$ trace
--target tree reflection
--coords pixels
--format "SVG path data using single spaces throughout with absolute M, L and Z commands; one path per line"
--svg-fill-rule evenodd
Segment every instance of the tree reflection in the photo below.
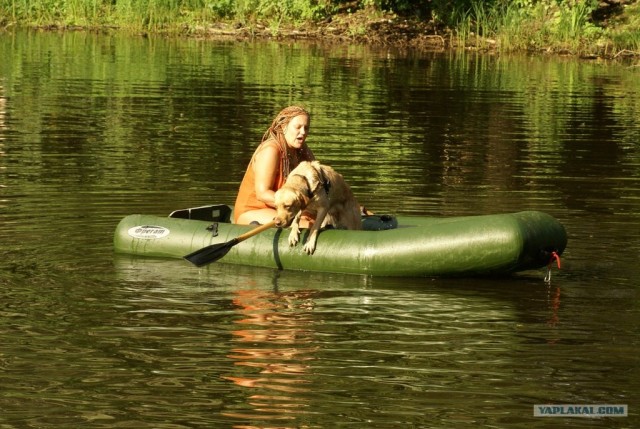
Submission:
M 236 428 L 256 428 L 255 423 L 261 421 L 287 420 L 291 422 L 291 427 L 299 427 L 294 422 L 299 416 L 310 412 L 308 397 L 305 393 L 311 391 L 310 366 L 316 350 L 312 327 L 315 291 L 294 291 L 284 293 L 254 289 L 242 289 L 235 293 L 233 303 L 241 317 L 236 320 L 237 328 L 233 331 L 232 348 L 228 357 L 234 361 L 235 373 L 223 377 L 239 386 L 250 389 L 246 403 L 236 403 L 225 411 L 223 415 L 246 420 L 251 425 L 237 424 Z
M 6 128 L 5 124 L 6 106 L 6 97 L 3 96 L 4 91 L 2 85 L 0 85 L 0 131 L 1 131 Z M 0 141 L 1 141 L 5 140 L 2 134 L 0 134 Z M 0 152 L 0 154 L 3 154 L 3 152 Z M 0 150 L 1 151 L 1 147 Z

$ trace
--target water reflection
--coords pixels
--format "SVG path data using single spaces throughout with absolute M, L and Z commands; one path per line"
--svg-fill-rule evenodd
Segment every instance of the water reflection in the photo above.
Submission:
M 559 322 L 559 312 L 561 300 L 561 292 L 560 287 L 553 287 L 549 285 L 548 292 L 548 302 L 550 314 L 547 324 L 552 327 L 556 327 Z
M 370 420 L 396 427 L 439 422 L 441 427 L 455 427 L 467 408 L 475 414 L 502 410 L 496 424 L 509 428 L 531 404 L 548 400 L 552 392 L 557 401 L 577 390 L 571 385 L 599 385 L 601 399 L 614 388 L 611 374 L 598 373 L 600 361 L 587 358 L 579 363 L 588 376 L 577 376 L 564 366 L 566 348 L 571 358 L 592 346 L 595 334 L 602 349 L 602 338 L 593 331 L 600 322 L 595 315 L 583 315 L 584 302 L 575 304 L 576 293 L 556 276 L 553 286 L 544 283 L 540 274 L 507 279 L 384 279 L 317 273 L 301 273 L 214 264 L 201 271 L 179 261 L 142 258 L 118 258 L 117 275 L 129 284 L 126 301 L 136 318 L 127 317 L 119 322 L 122 330 L 101 330 L 104 340 L 132 340 L 119 345 L 117 355 L 126 357 L 125 369 L 135 362 L 134 370 L 163 367 L 161 373 L 136 372 L 126 384 L 171 389 L 177 405 L 187 390 L 191 392 L 190 401 L 200 403 L 199 414 L 237 428 L 295 427 L 332 427 L 332 416 L 340 415 L 365 428 Z M 143 415 L 149 417 L 153 410 L 145 409 Z M 207 374 L 199 381 L 194 375 Z M 162 345 L 169 338 L 169 349 Z
M 5 155 L 4 140 L 5 140 L 4 133 L 5 128 L 6 102 L 6 98 L 4 95 L 4 88 L 2 84 L 0 84 L 0 158 L 3 158 Z M 4 175 L 6 166 L 0 164 L 0 174 Z M 0 189 L 5 188 L 7 184 L 0 182 Z M 4 200 L 0 199 L 0 208 L 4 204 Z
M 237 385 L 248 389 L 246 403 L 238 403 L 230 406 L 222 412 L 225 416 L 250 421 L 259 420 L 267 422 L 285 420 L 293 420 L 299 415 L 309 413 L 310 403 L 307 394 L 312 388 L 309 373 L 317 346 L 313 331 L 310 327 L 313 323 L 314 295 L 318 292 L 309 290 L 301 290 L 286 292 L 278 292 L 277 285 L 272 292 L 254 288 L 255 284 L 248 284 L 233 294 L 233 302 L 240 317 L 235 320 L 236 328 L 232 331 L 231 350 L 228 357 L 234 361 L 234 373 L 222 377 Z M 234 426 L 239 428 L 254 427 L 239 424 Z M 298 427 L 294 423 L 291 427 Z
M 5 124 L 6 106 L 6 98 L 4 95 L 4 89 L 3 85 L 0 84 L 0 130 L 4 130 L 6 128 Z M 0 133 L 0 141 L 4 140 L 4 136 Z

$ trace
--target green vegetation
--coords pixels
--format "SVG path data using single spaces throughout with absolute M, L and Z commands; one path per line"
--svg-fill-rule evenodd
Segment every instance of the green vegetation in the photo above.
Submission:
M 44 26 L 72 26 L 97 27 L 112 25 L 140 31 L 164 31 L 183 32 L 185 27 L 190 27 L 225 19 L 233 19 L 242 22 L 251 22 L 261 20 L 281 20 L 293 22 L 309 21 L 325 18 L 329 13 L 328 4 L 324 5 L 312 0 L 0 0 L 0 22 Z
M 267 28 L 270 36 L 286 35 L 287 30 L 305 25 L 322 26 L 332 21 L 337 22 L 343 17 L 359 16 L 357 23 L 351 19 L 342 34 L 352 39 L 363 38 L 375 30 L 371 24 L 383 17 L 391 24 L 409 21 L 409 25 L 428 33 L 440 35 L 451 45 L 506 51 L 543 50 L 584 55 L 617 56 L 621 54 L 640 55 L 640 0 L 601 1 L 595 0 L 312 0 L 0 0 L 0 28 L 14 25 L 43 27 L 100 29 L 114 27 L 136 32 L 206 35 L 223 23 L 232 30 L 242 29 L 253 35 L 256 29 Z
M 482 47 L 494 43 L 503 51 L 520 50 L 550 50 L 578 54 L 601 55 L 610 55 L 624 51 L 640 53 L 640 3 L 634 2 L 618 9 L 604 10 L 599 0 L 514 0 L 516 1 L 473 2 L 470 9 L 458 9 L 453 13 L 451 24 L 462 43 Z

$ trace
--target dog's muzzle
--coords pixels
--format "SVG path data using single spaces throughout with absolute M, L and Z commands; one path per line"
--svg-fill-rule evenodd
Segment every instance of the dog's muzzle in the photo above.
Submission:
M 276 217 L 275 219 L 274 217 L 275 226 L 279 228 L 285 228 L 289 226 L 289 222 L 288 222 L 284 219 Z

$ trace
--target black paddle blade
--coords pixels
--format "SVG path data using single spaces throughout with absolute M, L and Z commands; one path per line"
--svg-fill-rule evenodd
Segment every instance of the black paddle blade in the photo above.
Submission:
M 225 256 L 234 245 L 238 243 L 237 238 L 228 242 L 210 245 L 184 256 L 185 259 L 199 267 L 216 261 Z

